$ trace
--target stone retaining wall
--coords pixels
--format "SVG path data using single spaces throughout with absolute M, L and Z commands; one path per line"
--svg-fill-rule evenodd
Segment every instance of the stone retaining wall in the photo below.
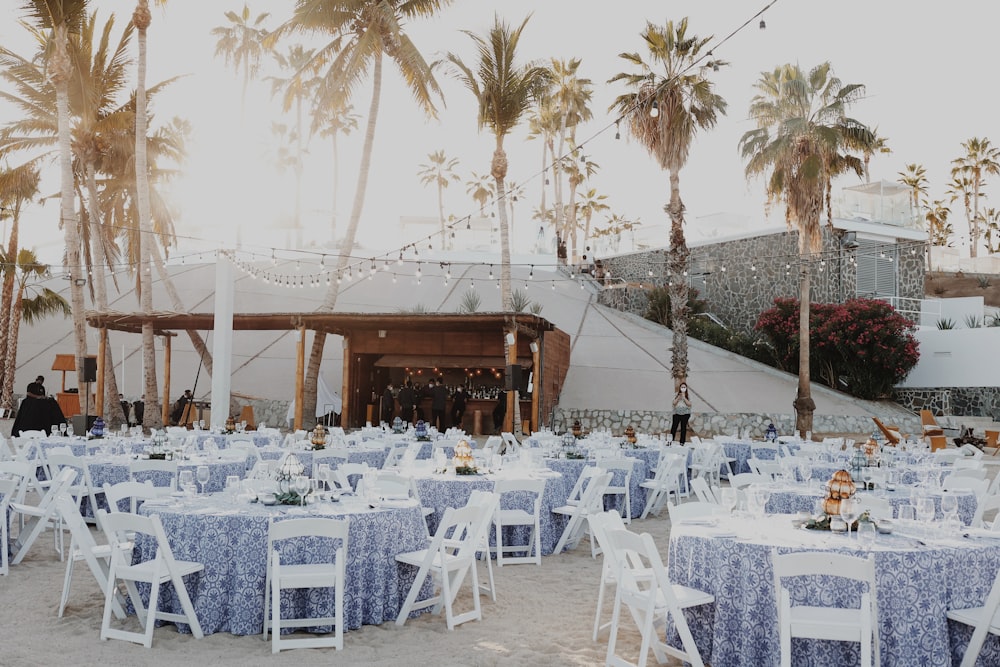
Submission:
M 550 427 L 557 432 L 568 430 L 575 420 L 579 420 L 584 430 L 605 429 L 617 434 L 623 433 L 630 424 L 638 433 L 669 433 L 673 413 L 651 411 L 596 410 L 556 408 L 554 420 Z M 746 414 L 693 413 L 688 427 L 696 434 L 708 436 L 722 434 L 743 433 L 748 428 L 753 439 L 762 439 L 769 423 L 774 423 L 780 434 L 793 434 L 795 418 L 792 414 L 772 415 Z M 843 416 L 815 414 L 814 419 L 814 433 L 861 434 L 872 432 L 874 425 L 869 416 Z M 920 431 L 920 419 L 915 415 L 900 419 L 896 414 L 890 419 L 906 433 L 916 433 Z
M 922 409 L 929 409 L 936 415 L 946 415 L 976 417 L 988 417 L 1000 422 L 1000 387 L 939 387 L 937 388 L 898 388 L 894 390 L 893 399 L 904 407 L 917 413 Z

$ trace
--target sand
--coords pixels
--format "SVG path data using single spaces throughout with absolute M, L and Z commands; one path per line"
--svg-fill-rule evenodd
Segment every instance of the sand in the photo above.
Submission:
M 66 665 L 309 665 L 423 665 L 446 666 L 539 665 L 603 665 L 607 646 L 607 630 L 596 643 L 591 638 L 602 558 L 593 559 L 586 538 L 576 550 L 542 558 L 542 565 L 510 565 L 494 569 L 498 601 L 482 598 L 483 618 L 448 630 L 443 616 L 424 614 L 399 628 L 392 622 L 345 633 L 344 649 L 296 649 L 272 656 L 270 643 L 258 636 L 236 636 L 220 632 L 198 640 L 168 624 L 155 630 L 152 649 L 121 641 L 99 640 L 103 597 L 85 564 L 77 563 L 69 604 L 63 618 L 56 617 L 65 567 L 53 548 L 50 533 L 37 541 L 23 562 L 10 568 L 10 575 L 0 578 L 3 603 L 0 607 L 0 666 L 15 667 Z M 660 517 L 632 521 L 631 530 L 651 533 L 666 555 L 669 521 L 664 510 Z M 630 619 L 619 637 L 619 653 L 634 661 L 638 652 L 640 637 Z M 471 589 L 467 583 L 459 600 L 459 609 L 471 608 Z M 611 602 L 605 601 L 605 620 L 610 619 Z

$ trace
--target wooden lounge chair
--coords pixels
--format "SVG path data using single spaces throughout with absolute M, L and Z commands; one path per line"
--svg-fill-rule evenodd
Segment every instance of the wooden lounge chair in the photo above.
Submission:
M 996 456 L 1000 451 L 1000 443 L 998 443 L 998 439 L 1000 439 L 1000 431 L 996 430 L 986 430 L 985 433 L 986 445 L 984 448 L 984 452 L 988 449 L 992 449 L 991 455 Z
M 872 417 L 875 424 L 885 437 L 889 444 L 895 446 L 899 444 L 901 437 L 899 433 L 890 429 L 885 425 L 881 421 L 878 417 Z
M 924 436 L 940 436 L 944 435 L 944 430 L 938 425 L 932 411 L 923 408 L 920 413 Z

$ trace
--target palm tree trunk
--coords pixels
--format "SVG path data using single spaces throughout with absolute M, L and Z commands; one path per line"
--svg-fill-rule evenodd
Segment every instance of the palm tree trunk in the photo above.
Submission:
M 86 166 L 87 195 L 91 230 L 90 236 L 92 263 L 91 279 L 97 309 L 101 312 L 107 312 L 108 305 L 105 267 L 109 264 L 105 251 L 102 220 L 98 203 L 99 199 L 94 164 L 89 161 Z M 99 416 L 104 417 L 113 430 L 118 428 L 126 419 L 118 397 L 118 389 L 111 347 L 105 344 L 104 373 L 104 414 Z M 99 334 L 107 338 L 107 330 L 101 329 Z
M 670 243 L 668 258 L 670 281 L 672 348 L 671 373 L 677 386 L 686 381 L 688 369 L 688 345 L 687 336 L 688 314 L 688 290 L 687 275 L 689 253 L 683 229 L 684 219 L 684 207 L 679 192 L 679 175 L 677 169 L 670 169 L 669 176 L 671 196 L 666 209 L 671 220 Z
M 504 313 L 513 313 L 511 284 L 510 251 L 510 239 L 506 207 L 506 195 L 504 182 L 508 169 L 508 164 L 502 141 L 502 136 L 498 135 L 491 165 L 491 174 L 495 179 L 499 217 L 501 248 L 501 294 Z M 520 433 L 521 422 L 519 400 L 519 393 L 516 387 L 507 395 L 507 414 L 513 415 L 513 425 L 512 430 L 515 434 Z M 505 365 L 509 370 L 513 357 L 506 333 L 512 333 L 516 337 L 517 333 L 515 327 L 511 326 L 503 335 Z
M 576 201 L 576 188 L 571 179 L 569 197 L 567 223 L 569 229 L 571 241 L 571 256 L 575 264 L 579 255 L 577 242 L 578 238 L 577 212 Z
M 439 211 L 440 233 L 440 248 L 444 251 L 446 248 L 446 236 L 445 221 L 443 205 L 443 186 L 441 180 L 442 176 L 438 175 L 437 180 L 437 194 Z
M 14 205 L 14 214 L 11 218 L 10 229 L 10 238 L 7 243 L 7 257 L 8 267 L 3 276 L 3 289 L 0 295 L 0 317 L 4 317 L 0 325 L 0 348 L 3 352 L 4 366 L 3 387 L 0 391 L 0 406 L 12 410 L 17 407 L 14 403 L 14 371 L 17 367 L 10 359 L 17 356 L 17 336 L 11 337 L 11 331 L 14 327 L 13 307 L 14 303 L 14 283 L 17 279 L 17 247 L 21 213 L 21 203 L 19 199 Z
M 15 408 L 13 396 L 14 381 L 16 369 L 17 346 L 12 346 L 8 349 L 3 368 L 4 378 L 2 398 L 3 405 Z M 14 297 L 10 312 L 9 327 L 11 339 L 16 341 L 18 337 L 22 308 L 23 287 L 19 287 Z
M 796 416 L 796 432 L 803 435 L 812 431 L 813 415 L 815 408 L 815 403 L 811 397 L 810 358 L 810 328 L 809 324 L 811 289 L 811 278 L 808 257 L 809 251 L 807 234 L 800 228 L 799 235 L 800 269 L 799 293 L 799 362 L 797 395 L 793 405 Z
M 135 160 L 136 188 L 140 230 L 139 275 L 141 311 L 149 317 L 153 312 L 150 246 L 154 242 L 151 224 L 150 198 L 147 176 L 146 135 L 147 131 L 146 88 L 147 28 L 152 23 L 147 0 L 138 0 L 132 19 L 138 33 L 137 85 L 136 90 L 136 137 Z M 153 324 L 147 321 L 142 327 L 145 405 L 143 426 L 150 429 L 162 427 L 161 408 L 156 378 L 156 366 Z
M 333 173 L 332 194 L 331 236 L 330 238 L 331 245 L 335 245 L 336 239 L 337 214 L 339 182 L 339 154 L 338 147 L 337 132 L 335 131 L 332 137 Z
M 971 219 L 970 230 L 970 257 L 975 258 L 978 253 L 978 243 L 980 235 L 979 200 L 979 182 L 980 176 L 978 172 L 973 172 L 974 181 L 973 184 L 973 215 Z
M 365 135 L 362 157 L 359 167 L 357 185 L 350 219 L 337 265 L 338 275 L 349 263 L 364 203 L 368 177 L 370 169 L 380 98 L 382 74 L 382 58 L 378 55 L 373 64 L 373 89 Z M 303 416 L 311 421 L 315 414 L 317 394 L 317 385 L 326 337 L 325 332 L 316 332 L 310 352 L 306 373 L 303 401 Z M 331 281 L 331 285 L 326 294 L 324 301 L 318 310 L 322 312 L 332 312 L 335 308 L 339 292 L 337 281 Z M 345 410 L 350 403 L 350 397 L 344 395 Z
M 64 229 L 65 251 L 65 262 L 70 278 L 70 288 L 76 367 L 82 370 L 87 350 L 86 331 L 79 221 L 74 205 L 74 185 L 69 104 L 68 79 L 70 68 L 67 26 L 61 25 L 55 27 L 55 49 L 50 62 L 50 69 L 56 89 L 56 94 L 61 175 L 60 180 L 60 200 L 61 222 Z M 78 372 L 77 377 L 79 394 L 84 395 L 86 388 L 82 380 L 83 374 Z

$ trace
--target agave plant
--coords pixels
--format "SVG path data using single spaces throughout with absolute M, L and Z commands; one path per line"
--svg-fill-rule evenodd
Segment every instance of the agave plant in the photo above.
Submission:
M 543 305 L 536 301 L 531 303 L 529 307 L 529 311 L 536 316 L 540 316 L 543 309 Z
M 514 312 L 523 312 L 530 306 L 531 302 L 525 291 L 519 290 L 513 290 L 511 297 L 511 310 Z
M 967 328 L 972 329 L 979 328 L 983 326 L 983 320 L 977 316 L 972 314 L 970 314 L 965 316 L 964 321 Z
M 478 311 L 481 304 L 481 298 L 479 294 L 476 290 L 469 288 L 464 294 L 458 309 L 458 312 L 468 314 L 474 313 Z
M 950 318 L 942 318 L 937 321 L 936 325 L 939 330 L 949 330 L 955 328 L 955 321 Z

